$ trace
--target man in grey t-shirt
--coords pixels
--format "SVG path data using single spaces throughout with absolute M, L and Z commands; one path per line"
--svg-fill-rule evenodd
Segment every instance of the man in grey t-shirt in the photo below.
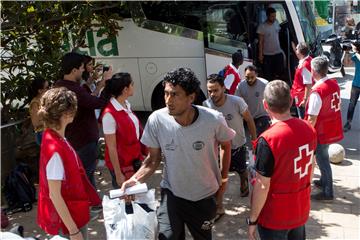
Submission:
M 243 98 L 247 104 L 250 112 L 255 122 L 256 130 L 258 136 L 267 129 L 270 125 L 270 118 L 263 105 L 264 93 L 265 88 L 268 82 L 265 79 L 257 77 L 257 71 L 256 67 L 252 65 L 248 65 L 245 69 L 245 77 L 246 81 L 243 81 L 239 83 L 235 92 L 235 96 L 238 96 Z
M 249 194 L 246 160 L 246 147 L 245 145 L 246 141 L 245 132 L 243 124 L 243 120 L 245 120 L 250 130 L 252 136 L 252 140 L 256 140 L 256 130 L 254 122 L 247 105 L 243 99 L 239 97 L 227 94 L 225 94 L 224 78 L 216 74 L 212 74 L 207 79 L 207 86 L 209 98 L 202 103 L 205 106 L 220 112 L 224 115 L 228 125 L 230 127 L 236 131 L 236 137 L 232 140 L 231 161 L 230 170 L 236 171 L 239 175 L 241 180 L 241 196 L 244 197 Z M 223 202 L 222 204 L 223 196 L 221 191 L 217 195 L 217 202 L 218 206 L 217 213 L 217 217 L 220 218 L 224 213 Z
M 161 182 L 161 203 L 158 210 L 159 232 L 159 239 L 181 239 L 185 237 L 184 224 L 186 224 L 194 239 L 212 239 L 211 231 L 216 212 L 215 192 L 224 191 L 228 177 L 228 172 L 230 161 L 231 141 L 235 135 L 235 131 L 228 127 L 222 114 L 213 110 L 198 106 L 192 105 L 197 93 L 200 89 L 200 83 L 193 72 L 186 67 L 169 72 L 164 78 L 166 108 L 155 111 L 150 116 L 144 130 L 141 142 L 149 148 L 149 155 L 144 161 L 143 165 L 134 176 L 123 184 L 122 189 L 132 185 L 139 181 L 144 182 L 159 166 L 163 153 L 164 165 L 163 178 Z M 218 162 L 218 144 L 221 146 L 220 157 L 224 164 L 223 168 L 220 172 Z
M 258 54 L 259 61 L 262 65 L 263 69 L 264 77 L 270 81 L 280 77 L 283 71 L 283 63 L 284 59 L 283 56 L 283 52 L 280 46 L 279 37 L 280 26 L 276 18 L 276 9 L 269 7 L 266 11 L 267 19 L 264 23 L 260 24 L 257 30 L 257 34 L 259 35 L 259 56 Z

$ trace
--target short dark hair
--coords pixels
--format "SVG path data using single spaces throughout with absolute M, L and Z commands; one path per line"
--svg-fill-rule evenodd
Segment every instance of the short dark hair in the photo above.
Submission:
M 232 63 L 235 64 L 241 64 L 243 61 L 243 55 L 241 50 L 238 50 L 232 54 Z
M 129 87 L 132 82 L 132 79 L 130 74 L 126 72 L 121 72 L 113 75 L 111 79 L 107 80 L 106 83 L 104 90 L 107 95 L 110 95 L 116 98 L 117 97 L 121 95 L 125 87 Z
M 79 69 L 82 65 L 84 61 L 84 56 L 75 52 L 69 52 L 62 57 L 61 64 L 61 71 L 62 75 L 68 74 L 72 73 L 71 72 L 74 68 Z
M 246 72 L 247 70 L 251 71 L 255 71 L 257 74 L 257 70 L 256 66 L 252 65 L 247 65 L 249 66 L 246 66 L 244 71 Z
M 357 52 L 360 53 L 360 41 L 359 41 L 352 43 L 355 47 Z
M 307 56 L 309 53 L 309 49 L 307 43 L 303 42 L 299 42 L 301 43 L 298 43 L 297 47 L 299 51 L 303 56 Z
M 264 98 L 267 103 L 270 110 L 275 113 L 280 113 L 280 114 L 284 113 L 290 109 L 292 101 L 291 100 L 290 89 L 289 85 L 285 82 L 281 80 L 273 80 L 266 85 L 264 93 Z
M 217 83 L 221 86 L 224 86 L 224 77 L 220 76 L 221 75 L 214 73 L 216 74 L 212 74 L 207 77 L 207 82 L 213 83 Z
M 164 87 L 166 83 L 170 83 L 174 86 L 180 85 L 179 86 L 186 92 L 186 96 L 194 93 L 197 94 L 200 92 L 200 82 L 197 78 L 194 72 L 189 68 L 180 68 L 171 71 L 167 73 L 164 77 L 163 81 L 163 85 Z
M 93 61 L 94 61 L 94 57 L 93 59 L 92 57 L 87 55 L 83 55 L 84 71 L 82 75 L 82 77 L 86 82 L 89 79 L 90 75 L 91 74 L 87 71 L 86 66 L 89 63 Z
M 274 8 L 270 7 L 269 6 L 266 10 L 266 15 L 267 17 L 271 15 L 269 14 L 276 13 L 276 10 Z

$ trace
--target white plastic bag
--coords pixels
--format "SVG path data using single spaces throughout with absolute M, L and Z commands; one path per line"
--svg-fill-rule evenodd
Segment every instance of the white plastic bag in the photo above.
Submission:
M 248 159 L 248 180 L 250 184 L 249 185 L 250 196 L 253 189 L 254 183 L 255 185 L 256 178 L 255 161 L 255 157 L 251 149 L 248 149 L 248 155 L 247 153 Z
M 156 210 L 157 203 L 155 200 L 155 190 L 151 189 L 146 193 L 136 195 L 135 201 L 131 203 L 133 210 L 133 214 L 127 214 L 125 210 L 126 205 L 124 200 L 116 199 L 109 199 L 109 197 L 105 195 L 102 202 L 105 227 L 108 240 L 119 240 L 156 239 L 157 235 L 158 221 L 157 223 Z M 149 209 L 154 210 L 149 212 L 145 211 L 139 204 L 146 204 Z

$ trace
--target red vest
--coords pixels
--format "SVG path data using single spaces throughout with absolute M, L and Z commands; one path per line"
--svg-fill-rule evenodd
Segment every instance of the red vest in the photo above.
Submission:
M 322 102 L 322 106 L 318 115 L 316 123 L 315 128 L 317 132 L 318 140 L 320 144 L 330 144 L 339 141 L 343 138 L 343 134 L 341 114 L 341 107 L 340 90 L 336 79 L 327 79 L 324 83 L 314 86 L 311 93 L 316 92 L 320 95 Z M 307 114 L 308 104 L 306 110 L 306 116 Z M 307 116 L 304 117 L 307 119 Z
M 301 65 L 299 65 L 296 69 L 295 73 L 294 80 L 291 90 L 291 95 L 294 100 L 296 96 L 298 100 L 296 103 L 296 106 L 299 106 L 302 101 L 303 101 L 305 92 L 305 84 L 303 83 L 303 79 L 302 72 L 305 67 L 311 74 L 311 62 L 312 58 L 309 56 L 308 56 Z
M 267 228 L 279 230 L 295 228 L 305 224 L 308 218 L 310 210 L 310 196 L 311 186 L 310 179 L 312 168 L 312 161 L 316 146 L 316 130 L 307 122 L 298 118 L 293 118 L 283 122 L 277 122 L 259 136 L 264 138 L 268 144 L 274 157 L 274 170 L 270 182 L 270 187 L 265 204 L 258 218 L 259 224 Z
M 46 129 L 43 133 L 39 167 L 39 185 L 38 208 L 38 213 L 37 220 L 40 227 L 46 232 L 53 235 L 58 234 L 60 229 L 64 234 L 68 234 L 68 231 L 57 212 L 49 195 L 49 190 L 48 181 L 46 175 L 46 166 L 54 152 L 58 152 L 62 159 L 65 173 L 65 177 L 62 181 L 61 190 L 61 194 L 68 208 L 70 213 L 78 228 L 80 228 L 87 224 L 89 220 L 89 206 L 99 205 L 101 202 L 95 190 L 88 180 L 80 158 L 77 155 L 75 151 L 67 142 L 54 131 L 50 129 Z
M 113 117 L 116 123 L 116 138 L 117 152 L 121 170 L 127 179 L 131 177 L 134 173 L 134 170 L 132 166 L 133 159 L 138 159 L 143 160 L 143 155 L 142 153 L 146 154 L 145 146 L 141 144 L 140 140 L 137 137 L 136 132 L 136 128 L 133 122 L 126 111 L 117 111 L 111 103 L 110 101 L 103 111 L 101 120 L 106 113 L 110 113 Z M 105 159 L 106 165 L 110 170 L 114 169 L 110 159 L 109 154 L 108 148 L 106 145 L 105 152 Z M 141 126 L 140 126 L 140 137 L 142 131 Z
M 225 79 L 228 75 L 233 74 L 234 76 L 235 77 L 233 82 L 229 89 L 226 90 L 228 90 L 228 94 L 234 95 L 235 92 L 238 84 L 240 83 L 241 79 L 239 73 L 233 69 L 229 64 L 227 67 L 227 69 L 224 76 Z

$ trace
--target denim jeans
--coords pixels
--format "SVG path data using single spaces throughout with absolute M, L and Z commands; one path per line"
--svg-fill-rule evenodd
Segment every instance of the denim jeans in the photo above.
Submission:
M 298 112 L 299 118 L 304 119 L 305 115 L 305 107 L 301 107 L 303 106 L 299 107 L 296 107 Z
M 351 95 L 349 104 L 347 114 L 347 121 L 351 123 L 351 122 L 353 118 L 354 112 L 357 102 L 359 98 L 360 92 L 360 88 L 355 86 L 352 86 L 351 91 Z
M 97 141 L 93 141 L 95 142 L 91 142 L 78 150 L 77 149 L 77 154 L 78 154 L 82 162 L 86 172 L 88 178 L 90 182 L 94 187 L 96 189 L 95 179 L 94 174 L 96 167 L 96 163 L 98 155 Z
M 82 227 L 79 229 L 82 234 L 84 240 L 88 240 L 88 224 L 86 224 L 86 225 Z M 68 235 L 63 234 L 61 230 L 59 232 L 59 236 L 63 237 L 64 238 L 71 237 Z
M 258 230 L 260 238 L 260 239 L 265 240 L 306 240 L 305 225 L 296 228 L 284 230 L 276 230 L 270 229 L 263 227 L 260 225 L 258 225 Z
M 39 132 L 36 132 L 35 135 L 35 140 L 37 145 L 40 146 L 41 146 L 42 139 L 43 131 Z
M 332 173 L 328 152 L 329 144 L 320 144 L 318 143 L 316 151 L 316 161 L 319 167 L 319 168 L 321 175 L 320 180 L 323 194 L 327 197 L 333 197 L 333 184 Z

